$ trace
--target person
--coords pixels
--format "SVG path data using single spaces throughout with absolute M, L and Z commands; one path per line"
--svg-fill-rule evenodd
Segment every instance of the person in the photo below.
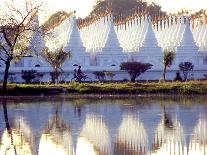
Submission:
M 74 69 L 73 79 L 74 77 L 76 80 L 77 76 L 77 71 L 78 70 Z
M 84 76 L 86 75 L 82 73 L 84 72 L 81 71 L 81 66 L 78 66 L 78 71 L 77 69 L 76 75 L 78 82 L 81 82 L 82 78 L 86 77 Z
M 175 81 L 182 81 L 182 77 L 181 77 L 179 72 L 176 72 L 176 76 L 174 80 Z

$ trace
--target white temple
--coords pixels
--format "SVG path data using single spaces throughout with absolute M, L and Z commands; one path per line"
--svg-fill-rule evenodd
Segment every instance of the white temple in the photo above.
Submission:
M 103 16 L 99 16 L 94 20 L 83 26 L 78 26 L 76 18 L 72 15 L 64 20 L 63 22 L 50 31 L 53 34 L 49 37 L 43 38 L 40 31 L 33 34 L 30 46 L 35 54 L 31 57 L 23 58 L 20 62 L 16 63 L 11 67 L 10 72 L 18 75 L 23 70 L 37 70 L 38 72 L 45 73 L 41 81 L 49 81 L 50 79 L 49 73 L 53 70 L 44 60 L 40 55 L 41 50 L 46 46 L 51 50 L 54 50 L 63 46 L 65 50 L 72 53 L 72 58 L 67 60 L 62 67 L 64 72 L 70 73 L 70 76 L 66 80 L 70 80 L 73 76 L 73 71 L 77 65 L 81 65 L 83 72 L 87 74 L 91 79 L 95 80 L 94 71 L 109 71 L 115 73 L 115 80 L 129 79 L 127 72 L 120 70 L 120 65 L 122 62 L 135 61 L 150 63 L 154 66 L 151 69 L 139 77 L 139 79 L 150 80 L 158 80 L 162 78 L 162 72 L 163 68 L 162 61 L 164 49 L 172 49 L 175 51 L 176 57 L 172 66 L 168 71 L 166 77 L 169 81 L 175 78 L 175 73 L 179 70 L 178 65 L 182 62 L 190 61 L 194 64 L 193 79 L 203 79 L 205 74 L 207 74 L 207 27 L 206 23 L 201 24 L 198 19 L 190 21 L 188 16 L 171 17 L 169 20 L 164 19 L 157 22 L 156 23 L 151 21 L 151 17 L 143 16 L 134 16 L 129 20 L 124 23 L 115 23 L 112 15 L 108 14 Z M 3 74 L 4 70 L 4 66 L 3 62 L 0 62 L 0 74 Z M 34 26 L 37 26 L 38 22 L 38 17 L 35 17 Z M 21 77 L 16 80 L 21 81 Z M 0 79 L 1 81 L 3 76 L 1 76 Z

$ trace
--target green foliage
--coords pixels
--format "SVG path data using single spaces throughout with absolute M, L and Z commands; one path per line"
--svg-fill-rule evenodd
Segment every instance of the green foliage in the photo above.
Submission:
M 44 49 L 42 53 L 42 57 L 50 64 L 53 69 L 53 72 L 55 72 L 50 75 L 52 75 L 51 78 L 52 76 L 52 82 L 56 82 L 54 81 L 53 80 L 57 80 L 55 81 L 58 82 L 58 78 L 60 74 L 59 71 L 60 70 L 62 65 L 66 60 L 71 58 L 72 57 L 71 52 L 65 52 L 63 48 L 63 45 L 62 47 L 54 51 L 49 51 L 49 49 L 47 48 Z
M 49 49 L 47 48 L 45 48 L 42 54 L 43 58 L 54 68 L 60 69 L 62 64 L 64 63 L 66 59 L 71 58 L 71 56 L 72 56 L 70 52 L 65 52 L 63 46 L 62 47 L 54 51 L 49 51 Z
M 185 81 L 187 81 L 189 72 L 192 71 L 193 71 L 194 67 L 194 65 L 190 62 L 183 62 L 179 64 L 179 68 L 181 72 L 182 70 L 183 76 Z
M 22 77 L 25 81 L 27 83 L 31 83 L 31 80 L 35 78 L 35 75 L 36 71 L 34 70 L 22 70 Z
M 126 83 L 119 82 L 103 83 L 99 82 L 95 83 L 80 83 L 58 84 L 9 84 L 8 91 L 9 95 L 35 95 L 46 94 L 50 95 L 55 92 L 57 94 L 63 93 L 64 92 L 68 92 L 71 94 L 106 94 L 112 94 L 110 95 L 116 94 L 120 95 L 125 94 L 130 94 L 128 95 L 137 94 L 135 95 L 142 94 L 154 94 L 159 95 L 157 94 L 176 95 L 206 95 L 207 93 L 207 81 L 190 81 L 188 82 L 165 82 L 161 83 L 157 82 L 143 82 L 139 83 L 135 82 L 134 83 L 130 82 L 124 82 Z M 0 92 L 0 96 L 2 94 L 1 90 Z
M 163 55 L 163 63 L 164 67 L 163 72 L 163 79 L 165 82 L 166 78 L 166 76 L 165 78 L 167 68 L 171 68 L 170 67 L 172 64 L 175 57 L 175 55 L 174 51 L 170 51 L 164 50 Z
M 133 82 L 135 81 L 137 77 L 144 73 L 146 71 L 150 69 L 151 69 L 152 65 L 148 63 L 134 62 L 123 62 L 122 64 L 121 62 L 120 69 L 122 70 L 126 70 L 129 74 L 131 78 L 132 83 Z
M 104 73 L 106 74 L 104 75 L 109 77 L 111 81 L 113 81 L 113 77 L 116 75 L 112 72 L 107 71 Z
M 59 11 L 49 17 L 49 19 L 42 25 L 42 29 L 45 33 L 46 32 L 54 28 L 60 24 L 68 17 L 72 14 L 70 12 L 69 14 L 64 11 Z
M 96 79 L 98 79 L 100 81 L 105 81 L 108 76 L 111 82 L 112 81 L 114 76 L 116 75 L 112 72 L 108 71 L 96 71 L 92 73 L 95 75 Z
M 91 13 L 91 15 L 95 15 L 100 10 L 106 9 L 105 10 L 109 7 L 113 8 L 112 9 L 112 12 L 113 16 L 118 16 L 122 15 L 122 17 L 126 17 L 131 14 L 132 10 L 137 8 L 141 11 L 144 12 L 147 10 L 149 15 L 151 15 L 152 19 L 153 19 L 158 16 L 166 15 L 166 13 L 162 11 L 160 6 L 155 3 L 152 3 L 150 4 L 144 1 L 140 0 L 98 0 L 96 5 Z
M 169 69 L 172 64 L 175 57 L 175 52 L 174 51 L 170 51 L 164 50 L 163 55 L 163 63 L 165 67 L 166 65 Z
M 28 83 L 26 84 L 32 83 L 32 80 L 35 79 L 37 72 L 36 70 L 22 70 L 22 77 L 25 81 L 25 83 Z
M 92 73 L 95 75 L 96 79 L 98 79 L 100 81 L 105 81 L 105 71 L 96 71 Z

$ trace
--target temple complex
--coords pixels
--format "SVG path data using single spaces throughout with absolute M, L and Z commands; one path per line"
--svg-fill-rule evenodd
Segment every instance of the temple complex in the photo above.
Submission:
M 32 38 L 29 46 L 32 52 L 32 54 L 25 57 L 20 61 L 13 64 L 10 70 L 11 73 L 18 74 L 23 70 L 35 70 L 44 74 L 42 81 L 49 81 L 49 74 L 52 70 L 49 64 L 41 57 L 41 53 L 44 48 L 47 47 L 52 51 L 63 47 L 66 52 L 71 52 L 72 58 L 68 59 L 62 66 L 62 70 L 70 75 L 65 81 L 72 79 L 73 71 L 78 65 L 82 66 L 83 72 L 87 74 L 92 80 L 96 80 L 92 72 L 99 71 L 107 71 L 115 73 L 115 80 L 129 79 L 129 75 L 124 71 L 120 71 L 120 63 L 125 62 L 136 61 L 153 64 L 152 68 L 138 78 L 141 80 L 158 80 L 162 78 L 162 74 L 163 66 L 162 62 L 164 50 L 173 51 L 175 52 L 175 58 L 171 68 L 169 68 L 165 78 L 170 80 L 174 79 L 176 73 L 179 69 L 178 65 L 182 62 L 192 62 L 194 66 L 194 70 L 191 74 L 191 79 L 203 79 L 206 73 L 207 61 L 207 24 L 199 22 L 199 19 L 190 19 L 188 15 L 170 16 L 168 18 L 155 21 L 148 15 L 134 15 L 124 21 L 118 20 L 109 13 L 103 15 L 101 14 L 92 20 L 88 21 L 77 20 L 75 15 L 71 15 L 48 31 L 51 35 L 45 37 L 41 34 L 42 30 L 32 33 Z M 32 26 L 39 26 L 38 16 L 36 16 Z M 0 62 L 0 73 L 3 74 L 4 68 L 3 62 Z

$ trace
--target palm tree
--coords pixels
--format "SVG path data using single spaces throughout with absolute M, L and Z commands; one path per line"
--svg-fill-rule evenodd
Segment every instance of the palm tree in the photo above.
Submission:
M 60 46 L 62 47 L 54 51 L 51 51 L 47 48 L 44 49 L 42 53 L 42 57 L 50 64 L 53 69 L 53 71 L 52 76 L 53 74 L 52 82 L 57 83 L 58 83 L 59 72 L 59 68 L 60 70 L 62 65 L 68 58 L 70 59 L 72 57 L 71 52 L 65 52 L 63 46 Z
M 174 51 L 172 51 L 164 50 L 163 55 L 163 63 L 164 67 L 163 72 L 163 76 L 164 82 L 166 79 L 166 75 L 165 77 L 166 73 L 167 68 L 170 68 L 173 62 L 175 55 Z

